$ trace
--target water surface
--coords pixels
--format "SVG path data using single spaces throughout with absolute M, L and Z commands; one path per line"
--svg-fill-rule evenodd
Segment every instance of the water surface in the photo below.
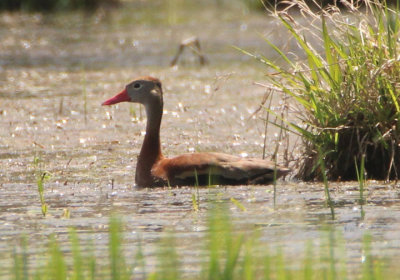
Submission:
M 215 200 L 225 202 L 238 229 L 243 232 L 259 231 L 261 240 L 270 246 L 283 248 L 289 259 L 304 255 L 305 241 L 312 240 L 317 247 L 323 229 L 328 223 L 343 235 L 349 266 L 362 261 L 362 237 L 366 232 L 372 235 L 374 253 L 380 256 L 399 256 L 400 238 L 399 188 L 396 184 L 368 181 L 363 218 L 358 201 L 358 183 L 330 183 L 335 204 L 336 220 L 332 222 L 322 185 L 297 182 L 290 179 L 278 182 L 274 203 L 273 186 L 212 187 L 200 189 L 200 211 L 194 211 L 192 203 L 193 188 L 177 188 L 139 189 L 134 186 L 134 171 L 145 128 L 144 110 L 138 104 L 121 104 L 111 107 L 100 107 L 103 101 L 118 92 L 136 76 L 151 75 L 161 79 L 164 87 L 164 115 L 161 131 L 164 154 L 169 155 L 197 151 L 218 151 L 245 156 L 261 157 L 263 152 L 265 111 L 253 116 L 266 90 L 253 82 L 264 82 L 265 68 L 234 49 L 232 45 L 267 55 L 274 56 L 261 37 L 261 33 L 289 50 L 295 49 L 287 39 L 285 31 L 269 17 L 261 13 L 250 12 L 238 4 L 231 7 L 220 6 L 213 2 L 192 5 L 169 1 L 148 6 L 147 2 L 128 3 L 125 8 L 106 12 L 101 10 L 93 14 L 73 13 L 50 15 L 6 13 L 0 15 L 0 267 L 11 267 L 11 250 L 22 234 L 29 237 L 29 251 L 34 257 L 33 263 L 42 263 L 42 252 L 51 234 L 56 234 L 64 250 L 68 250 L 68 228 L 75 227 L 83 244 L 93 243 L 98 259 L 107 254 L 109 216 L 115 213 L 123 220 L 127 255 L 133 256 L 139 241 L 143 246 L 149 268 L 154 266 L 157 244 L 165 232 L 174 231 L 178 240 L 178 252 L 183 256 L 184 268 L 189 273 L 200 269 L 198 253 L 203 250 L 207 211 Z M 169 67 L 170 62 L 182 40 L 192 36 L 198 37 L 209 63 L 205 66 L 198 65 L 196 56 L 187 50 L 177 67 Z M 47 218 L 42 216 L 36 181 L 37 173 L 45 170 L 52 174 L 51 180 L 45 184 L 45 199 L 49 207 Z M 271 156 L 275 148 L 278 129 L 268 126 L 266 157 Z M 300 143 L 292 139 L 290 151 L 296 157 Z M 273 105 L 278 108 L 283 102 L 276 95 Z M 240 202 L 246 211 L 231 202 L 231 197 Z M 6 279 L 8 271 L 4 268 L 0 274 Z M 280 162 L 285 163 L 281 153 Z

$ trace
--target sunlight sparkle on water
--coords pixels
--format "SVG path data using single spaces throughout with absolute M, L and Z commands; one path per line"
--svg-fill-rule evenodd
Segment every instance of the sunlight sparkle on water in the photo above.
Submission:
M 28 41 L 23 41 L 22 43 L 24 48 L 27 49 L 28 49 L 32 46 L 31 45 Z
M 135 47 L 139 46 L 140 42 L 137 40 L 133 40 L 132 42 L 132 46 Z
M 204 87 L 204 91 L 206 94 L 210 94 L 211 92 L 211 86 L 209 85 L 205 85 Z

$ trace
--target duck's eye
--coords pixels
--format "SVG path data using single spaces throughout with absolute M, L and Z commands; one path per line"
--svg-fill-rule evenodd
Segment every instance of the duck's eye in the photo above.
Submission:
M 142 85 L 139 83 L 135 83 L 134 86 L 135 89 L 137 89 L 141 88 Z

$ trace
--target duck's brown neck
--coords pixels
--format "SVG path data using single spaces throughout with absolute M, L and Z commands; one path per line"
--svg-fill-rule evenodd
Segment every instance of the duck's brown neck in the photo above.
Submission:
M 142 147 L 139 156 L 137 164 L 135 179 L 137 185 L 140 186 L 147 187 L 151 186 L 155 183 L 154 178 L 151 173 L 152 168 L 156 162 L 163 158 L 161 150 L 160 137 L 160 128 L 163 110 L 163 100 L 158 100 L 150 104 L 145 105 L 146 112 L 147 118 L 146 133 Z

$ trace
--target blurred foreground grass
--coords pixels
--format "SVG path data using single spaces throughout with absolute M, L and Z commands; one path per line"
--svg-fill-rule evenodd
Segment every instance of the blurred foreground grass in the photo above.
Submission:
M 287 259 L 279 247 L 271 248 L 266 242 L 261 240 L 256 228 L 246 234 L 239 232 L 232 223 L 225 204 L 215 203 L 209 212 L 205 238 L 200 241 L 204 248 L 199 265 L 188 272 L 183 272 L 181 265 L 182 261 L 173 232 L 166 232 L 158 245 L 157 261 L 152 272 L 145 270 L 146 261 L 140 243 L 136 244 L 134 259 L 129 260 L 125 258 L 126 251 L 121 233 L 123 226 L 119 219 L 112 217 L 109 223 L 108 260 L 100 259 L 95 256 L 92 249 L 81 247 L 78 234 L 74 229 L 70 230 L 69 238 L 71 249 L 61 249 L 56 237 L 51 234 L 43 263 L 36 267 L 28 267 L 32 258 L 28 256 L 28 247 L 33 245 L 29 243 L 28 238 L 22 238 L 21 244 L 15 248 L 13 253 L 14 265 L 12 269 L 12 279 L 50 279 L 54 280 L 75 279 L 215 279 L 365 279 L 399 279 L 400 272 L 395 260 L 378 258 L 372 254 L 372 238 L 368 235 L 364 235 L 360 261 L 349 268 L 346 259 L 346 245 L 340 234 L 330 226 L 322 227 L 320 238 L 311 240 L 304 245 L 303 254 L 294 260 Z

